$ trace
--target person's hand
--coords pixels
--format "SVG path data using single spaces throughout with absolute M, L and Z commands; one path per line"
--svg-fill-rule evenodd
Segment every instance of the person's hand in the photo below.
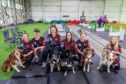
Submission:
M 115 51 L 111 51 L 115 54 L 120 54 L 120 52 Z
M 83 57 L 83 53 L 81 52 L 80 53 Z
M 39 49 L 37 48 L 35 48 L 34 51 L 35 52 Z
M 45 46 L 42 46 L 42 48 L 45 48 Z
M 24 57 L 27 57 L 27 54 L 24 54 Z

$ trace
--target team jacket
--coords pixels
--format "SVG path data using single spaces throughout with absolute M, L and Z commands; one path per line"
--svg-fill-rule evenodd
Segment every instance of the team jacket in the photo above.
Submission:
M 82 42 L 79 40 L 76 41 L 77 46 L 80 51 L 83 51 L 83 49 L 87 48 L 91 48 L 90 47 L 88 40 L 86 40 L 83 42 Z
M 68 43 L 64 42 L 64 44 L 63 48 L 67 51 L 69 51 L 73 53 L 77 53 L 77 46 L 75 42 L 71 44 L 72 43 Z
M 40 39 L 39 40 L 35 40 L 35 39 L 34 37 L 31 41 L 32 45 L 34 48 L 38 47 L 45 46 L 45 41 L 44 37 L 40 37 Z
M 22 42 L 22 46 L 21 46 L 24 54 L 26 54 L 31 51 L 33 51 L 33 46 L 32 48 L 31 42 L 25 43 L 26 42 Z
M 54 46 L 60 46 L 61 42 L 61 36 L 59 35 L 54 36 L 56 37 L 52 37 L 52 35 L 50 33 L 47 37 L 47 42 L 46 40 L 47 45 Z

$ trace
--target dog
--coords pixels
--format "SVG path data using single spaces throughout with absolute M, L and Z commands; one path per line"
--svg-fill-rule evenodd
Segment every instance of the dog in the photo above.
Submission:
M 32 63 L 37 63 L 41 60 L 40 59 L 37 53 L 39 52 L 40 54 L 39 55 L 41 56 L 43 52 L 44 49 L 43 48 L 39 48 L 38 50 L 34 52 L 34 56 L 32 60 Z
M 36 52 L 35 51 L 34 56 L 32 60 L 32 63 L 37 63 L 39 60 L 39 58 Z
M 25 67 L 22 62 L 23 62 L 24 58 L 23 54 L 22 54 L 20 49 L 14 49 L 10 54 L 6 60 L 4 62 L 2 66 L 2 71 L 7 72 L 8 72 L 12 69 L 17 70 L 15 71 L 20 72 L 20 69 L 19 71 L 18 66 L 23 67 L 21 68 L 25 68 Z
M 54 49 L 52 52 L 52 55 L 50 56 L 52 56 L 50 60 L 50 72 L 53 72 L 55 65 L 57 68 L 59 72 L 60 70 L 60 52 L 59 51 Z
M 102 54 L 102 58 L 101 58 L 98 68 L 97 66 L 98 71 L 100 69 L 102 65 L 107 65 L 107 72 L 110 73 L 111 73 L 110 68 L 111 64 L 112 65 L 116 58 L 117 57 L 116 52 L 105 49 L 104 49 Z
M 74 56 L 75 58 L 76 54 L 75 55 L 71 53 L 70 54 L 70 50 L 68 54 L 67 52 L 66 54 L 68 58 L 66 58 L 64 63 L 65 71 L 64 76 L 66 76 L 69 69 L 72 69 L 73 74 L 77 73 L 75 71 L 75 66 L 73 60 L 74 62 Z
M 83 71 L 91 72 L 90 71 L 90 65 L 92 64 L 92 60 L 91 59 L 94 55 L 94 50 L 91 48 L 87 48 L 83 50 L 83 61 L 84 59 L 83 64 Z

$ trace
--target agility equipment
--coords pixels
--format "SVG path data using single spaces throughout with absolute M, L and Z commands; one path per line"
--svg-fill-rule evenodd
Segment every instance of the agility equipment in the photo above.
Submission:
M 119 40 L 122 41 L 124 40 L 125 31 L 121 26 L 120 29 L 118 32 L 113 32 L 113 28 L 111 27 L 110 29 L 109 36 L 115 36 L 119 37 Z

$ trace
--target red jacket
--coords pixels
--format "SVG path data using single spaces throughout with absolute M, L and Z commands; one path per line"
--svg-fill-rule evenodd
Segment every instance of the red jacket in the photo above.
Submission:
M 64 49 L 67 50 L 67 49 L 71 51 L 73 52 L 71 53 L 77 53 L 77 47 L 76 43 L 72 43 L 72 44 L 65 42 L 64 43 Z

